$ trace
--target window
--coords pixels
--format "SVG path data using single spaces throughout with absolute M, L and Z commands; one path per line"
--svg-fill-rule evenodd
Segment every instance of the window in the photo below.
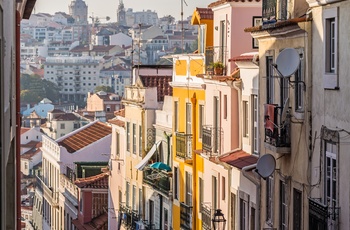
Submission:
M 281 0 L 279 1 L 280 5 L 280 11 L 279 20 L 287 20 L 288 18 L 288 1 L 286 0 Z
M 130 200 L 129 202 L 130 188 L 130 183 L 128 182 L 126 182 L 126 206 L 129 207 L 130 207 L 130 202 L 129 204 Z
M 139 156 L 142 157 L 142 128 L 140 124 L 139 127 Z
M 248 137 L 249 135 L 249 110 L 248 101 L 243 101 L 243 135 L 244 137 Z
M 269 104 L 273 104 L 274 90 L 274 82 L 273 73 L 274 73 L 272 64 L 273 62 L 273 57 L 271 56 L 267 56 L 266 59 L 266 97 L 267 95 L 266 103 Z
M 202 212 L 202 209 L 201 209 L 204 199 L 204 181 L 200 176 L 199 179 L 199 205 L 200 209 L 199 207 L 200 212 Z
M 287 215 L 288 213 L 287 200 L 287 196 L 286 196 L 288 191 L 287 190 L 287 186 L 285 182 L 284 181 L 280 181 L 280 229 L 282 230 L 286 230 L 288 227 Z
M 221 179 L 222 185 L 222 197 L 221 195 L 223 201 L 224 199 L 225 201 L 226 196 L 225 198 L 226 192 L 226 188 L 225 177 L 222 176 L 222 181 Z
M 186 197 L 186 204 L 190 206 L 192 206 L 192 175 L 188 172 L 186 172 L 186 195 L 185 193 Z
M 139 208 L 138 212 L 141 217 L 142 215 L 142 210 L 143 212 L 142 208 L 143 200 L 143 195 L 141 187 L 139 190 Z
M 131 152 L 130 151 L 130 122 L 127 122 L 127 128 L 126 126 L 127 130 L 127 145 L 126 148 L 127 146 L 127 151 Z
M 294 75 L 295 77 L 295 87 L 294 91 L 295 95 L 295 111 L 299 112 L 303 112 L 304 110 L 303 99 L 304 101 L 304 63 L 301 59 L 298 70 L 297 70 Z M 302 51 L 301 50 L 301 55 L 303 55 Z
M 204 109 L 204 105 L 199 105 L 199 128 L 198 126 L 199 130 L 199 138 L 202 138 L 203 133 L 204 117 L 204 113 L 205 113 Z
M 133 153 L 136 154 L 136 144 L 137 146 L 136 141 L 137 137 L 136 132 L 136 124 L 133 124 Z
M 252 118 L 253 134 L 253 152 L 254 154 L 258 154 L 258 97 L 257 95 L 253 95 L 252 98 L 252 103 L 253 103 L 252 108 L 253 112 L 252 110 L 253 115 L 252 113 L 253 120 Z
M 176 133 L 178 130 L 178 117 L 179 119 L 178 114 L 178 101 L 175 101 L 174 104 L 174 128 Z
M 273 201 L 274 183 L 273 176 L 271 176 L 266 179 L 266 221 L 270 223 L 272 223 L 272 219 L 273 205 Z
M 116 133 L 116 155 L 119 156 L 120 154 L 120 135 L 117 131 Z
M 226 43 L 226 30 L 225 21 L 223 20 L 221 21 L 220 22 L 220 45 L 219 60 L 217 61 L 221 61 L 223 64 L 224 62 Z
M 339 87 L 338 76 L 337 77 L 338 71 L 338 14 L 338 8 L 331 8 L 323 11 L 324 26 L 324 64 L 325 68 L 324 73 L 325 71 L 324 80 L 324 87 L 328 89 L 336 89 Z
M 132 210 L 137 210 L 136 207 L 136 198 L 137 196 L 136 187 L 137 186 L 133 185 L 133 189 L 132 193 L 133 191 L 132 195 L 133 193 L 132 202 Z
M 255 212 L 255 208 L 253 207 L 251 207 L 250 220 L 250 230 L 255 230 L 255 214 L 256 216 Z
M 301 230 L 302 228 L 301 222 L 302 206 L 302 195 L 301 191 L 298 190 L 294 188 L 293 191 L 293 230 Z
M 186 103 L 186 134 L 191 134 L 192 132 L 192 107 L 191 103 Z
M 64 124 L 60 124 L 60 129 L 65 129 L 65 124 L 63 123 Z
M 168 230 L 168 224 L 169 226 L 168 221 L 168 211 L 165 207 L 163 210 L 164 216 L 164 225 L 163 229 L 166 230 Z
M 247 224 L 247 216 L 248 218 L 247 212 L 248 206 L 247 201 L 243 200 L 245 199 L 240 198 L 240 229 L 242 230 L 246 230 Z
M 179 196 L 178 191 L 179 193 L 179 172 L 178 167 L 174 167 L 174 199 L 175 199 L 179 200 Z
M 227 119 L 227 95 L 224 95 L 223 108 L 224 106 L 223 114 L 224 112 L 223 117 L 225 119 Z
M 325 152 L 326 150 L 325 157 L 325 194 L 326 202 L 325 202 L 328 207 L 337 207 L 337 157 L 336 155 L 337 151 L 337 145 L 331 142 L 327 141 L 325 143 Z
M 213 148 L 213 152 L 215 153 L 219 153 L 220 139 L 220 108 L 219 97 L 215 96 L 213 99 L 213 136 L 214 134 L 213 141 L 214 139 Z
M 212 209 L 215 210 L 217 209 L 217 194 L 218 196 L 217 191 L 217 178 L 214 176 L 212 176 Z

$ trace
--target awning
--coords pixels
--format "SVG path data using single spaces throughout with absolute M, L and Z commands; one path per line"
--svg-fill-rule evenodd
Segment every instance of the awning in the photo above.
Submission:
M 148 164 L 148 162 L 154 154 L 158 148 L 161 142 L 162 141 L 157 141 L 159 142 L 155 143 L 147 154 L 135 167 L 137 169 L 141 171 L 145 168 L 144 167 Z

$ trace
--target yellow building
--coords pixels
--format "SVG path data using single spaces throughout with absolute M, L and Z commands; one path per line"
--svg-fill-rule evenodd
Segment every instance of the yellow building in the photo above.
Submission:
M 201 135 L 204 119 L 205 95 L 205 86 L 203 77 L 206 70 L 207 62 L 205 53 L 207 46 L 212 46 L 213 42 L 213 30 L 212 13 L 211 9 L 198 8 L 193 12 L 192 24 L 199 25 L 198 52 L 193 54 L 182 54 L 173 56 L 173 61 L 174 69 L 172 86 L 173 88 L 173 115 L 174 119 L 173 126 L 173 168 L 174 166 L 173 183 L 174 187 L 173 194 L 174 201 L 173 206 L 173 229 L 201 229 L 201 219 L 199 209 L 200 205 L 199 191 L 197 187 L 199 183 L 198 179 L 198 175 L 203 173 L 203 159 L 195 154 L 194 150 L 202 148 Z

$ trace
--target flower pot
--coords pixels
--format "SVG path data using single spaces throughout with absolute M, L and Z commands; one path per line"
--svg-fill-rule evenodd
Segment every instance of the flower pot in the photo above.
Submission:
M 223 68 L 214 68 L 214 75 L 222 75 L 223 73 Z

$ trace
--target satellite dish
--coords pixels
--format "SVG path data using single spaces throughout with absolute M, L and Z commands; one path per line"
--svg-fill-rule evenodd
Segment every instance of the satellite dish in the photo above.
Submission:
M 275 158 L 270 154 L 266 154 L 264 155 L 258 159 L 257 165 L 256 167 L 256 171 L 261 177 L 265 179 L 268 177 L 274 172 L 276 164 Z
M 293 48 L 287 48 L 282 51 L 279 54 L 276 60 L 277 69 L 278 71 L 282 76 L 283 77 L 288 77 L 295 73 L 295 72 L 299 66 L 300 60 L 300 58 L 298 52 Z
M 287 112 L 289 108 L 289 99 L 290 101 L 289 97 L 285 100 L 281 116 L 281 123 L 282 125 L 285 121 L 287 116 Z

